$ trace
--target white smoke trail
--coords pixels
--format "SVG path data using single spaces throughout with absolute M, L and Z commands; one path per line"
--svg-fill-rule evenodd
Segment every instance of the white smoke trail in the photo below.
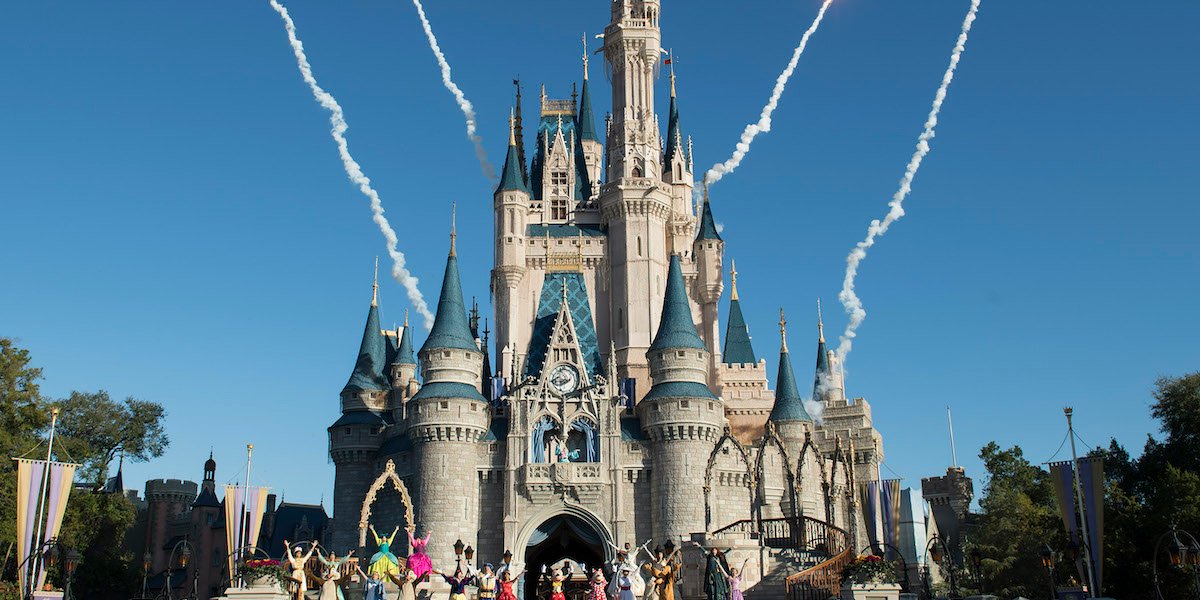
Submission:
M 811 398 L 803 400 L 803 404 L 806 411 L 816 424 L 823 424 L 824 420 L 825 403 L 815 398 Z
M 912 183 L 923 160 L 930 150 L 930 140 L 934 137 L 940 111 L 964 49 L 981 0 L 971 0 L 970 8 L 962 24 L 961 31 L 951 55 L 949 63 L 937 92 L 923 130 L 897 190 L 889 203 L 889 211 L 883 220 L 874 220 L 870 223 L 866 238 L 857 244 L 847 257 L 847 268 L 839 298 L 850 318 L 845 331 L 841 336 L 837 353 L 842 363 L 852 348 L 857 329 L 865 319 L 866 314 L 861 301 L 855 292 L 855 281 L 859 265 L 867 255 L 867 250 L 875 244 L 876 239 L 886 233 L 890 225 L 904 216 L 903 201 L 911 191 Z
M 413 0 L 421 21 L 425 33 L 440 68 L 444 86 L 453 94 L 459 107 L 463 113 L 466 121 L 467 135 L 474 145 L 476 154 L 484 174 L 489 179 L 495 181 L 497 178 L 494 167 L 488 159 L 481 137 L 477 134 L 476 115 L 472 104 L 451 77 L 451 68 L 434 34 L 422 4 L 419 0 Z
M 288 38 L 296 58 L 302 77 L 321 106 L 330 112 L 331 133 L 336 143 L 345 170 L 349 178 L 369 200 L 373 218 L 385 238 L 387 251 L 393 262 L 392 275 L 406 289 L 407 295 L 417 312 L 424 317 L 427 328 L 432 328 L 434 317 L 418 287 L 418 279 L 407 270 L 405 255 L 397 249 L 398 243 L 397 235 L 386 218 L 379 194 L 372 187 L 369 179 L 349 152 L 345 133 L 348 128 L 342 108 L 332 95 L 319 86 L 313 74 L 301 41 L 297 38 L 295 25 L 286 8 L 276 0 L 270 0 L 271 5 L 281 17 L 284 23 Z
M 746 126 L 730 158 L 724 162 L 716 164 L 705 173 L 704 180 L 710 184 L 717 182 L 725 175 L 733 172 L 740 164 L 748 152 L 752 142 L 757 135 L 770 131 L 772 123 L 771 117 L 800 58 L 805 50 L 810 38 L 820 25 L 832 0 L 825 0 L 820 8 L 816 17 L 795 49 L 788 64 L 778 77 L 771 96 L 762 111 L 758 122 Z

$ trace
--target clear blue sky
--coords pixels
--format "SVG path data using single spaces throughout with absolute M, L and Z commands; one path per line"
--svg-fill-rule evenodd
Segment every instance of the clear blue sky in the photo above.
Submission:
M 152 477 L 199 478 L 210 445 L 215 449 L 220 480 L 238 479 L 246 441 L 257 444 L 255 478 L 297 501 L 329 500 L 334 473 L 327 459 L 325 427 L 337 417 L 337 396 L 353 365 L 370 293 L 372 259 L 386 253 L 363 198 L 346 180 L 328 133 L 328 120 L 299 77 L 279 19 L 265 1 L 183 5 L 170 2 L 8 2 L 0 12 L 0 222 L 0 334 L 17 337 L 45 370 L 47 394 L 100 389 L 164 403 L 172 445 L 163 459 L 126 468 L 130 485 Z M 1153 425 L 1147 410 L 1154 378 L 1200 367 L 1198 185 L 1200 2 L 1172 0 L 1153 3 L 985 0 L 933 145 L 907 205 L 908 215 L 883 238 L 863 265 L 858 288 L 870 314 L 848 364 L 849 393 L 870 399 L 890 467 L 910 484 L 944 471 L 950 459 L 943 407 L 954 406 L 961 463 L 979 477 L 978 449 L 990 440 L 1023 446 L 1037 462 L 1051 457 L 1063 437 L 1062 405 L 1076 405 L 1080 435 L 1094 445 L 1113 435 L 1137 453 Z M 789 310 L 797 372 L 812 372 L 814 300 L 822 296 L 831 333 L 846 322 L 836 303 L 847 251 L 884 212 L 916 140 L 968 3 L 964 0 L 837 0 L 801 62 L 767 135 L 759 137 L 742 168 L 712 189 L 715 213 L 741 273 L 740 291 L 758 353 L 776 361 L 778 305 Z M 487 297 L 492 198 L 408 1 L 289 2 L 317 76 L 347 110 L 351 149 L 376 184 L 427 296 L 436 294 L 443 265 L 450 201 L 458 201 L 461 257 L 467 294 Z M 744 125 L 755 120 L 777 75 L 819 6 L 817 0 L 741 3 L 667 0 L 663 12 L 664 45 L 675 48 L 684 133 L 695 137 L 698 169 L 727 157 Z M 459 82 L 476 106 L 491 159 L 502 162 L 513 75 L 523 77 L 532 119 L 538 83 L 564 98 L 579 75 L 580 35 L 599 33 L 609 17 L 605 0 L 501 2 L 441 0 L 427 7 Z M 406 304 L 402 288 L 386 280 L 381 291 L 384 322 L 400 321 Z M 599 115 L 611 104 L 598 60 L 592 62 Z

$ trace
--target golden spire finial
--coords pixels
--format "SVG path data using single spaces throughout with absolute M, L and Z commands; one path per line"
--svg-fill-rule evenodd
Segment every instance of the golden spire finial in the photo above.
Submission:
M 452 220 L 450 236 L 450 256 L 456 256 L 456 202 L 452 202 Z
M 788 352 L 787 339 L 787 334 L 786 330 L 787 322 L 785 318 L 784 311 L 781 307 L 780 310 L 780 319 L 779 323 L 781 334 L 782 343 L 781 350 L 783 352 Z
M 404 322 L 404 328 L 407 328 L 409 325 L 409 311 L 406 307 L 405 311 Z
M 818 321 L 819 343 L 825 343 L 825 340 L 823 332 L 823 323 L 821 305 L 821 301 L 819 297 L 817 300 L 818 317 Z
M 676 97 L 676 87 L 675 83 L 676 79 L 674 68 L 673 50 L 668 50 L 668 59 L 667 61 L 670 67 L 670 95 L 672 98 Z
M 510 116 L 509 120 L 510 130 L 510 146 L 516 146 L 515 133 L 515 109 L 510 107 Z
M 736 262 L 731 259 L 731 285 L 732 283 L 731 300 L 736 301 L 739 299 L 737 287 L 737 277 Z
M 586 32 L 581 38 L 583 50 L 582 58 L 583 64 L 583 77 L 584 81 L 588 81 L 588 68 L 589 62 Z
M 374 272 L 373 285 L 373 294 L 372 299 L 371 306 L 376 307 L 378 306 L 378 258 L 376 255 L 375 260 Z

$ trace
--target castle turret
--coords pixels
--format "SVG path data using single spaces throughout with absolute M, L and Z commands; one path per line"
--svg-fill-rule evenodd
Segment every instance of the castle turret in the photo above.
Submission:
M 813 420 L 805 408 L 803 400 L 798 390 L 787 344 L 786 323 L 782 309 L 780 313 L 781 347 L 777 377 L 775 400 L 769 420 L 775 427 L 780 436 L 786 443 L 790 441 L 802 441 L 807 433 L 811 431 Z
M 726 364 L 743 364 L 750 365 L 757 364 L 758 360 L 753 349 L 747 325 L 740 307 L 740 301 L 737 286 L 737 276 L 736 263 L 732 263 L 731 272 L 731 298 L 724 347 L 722 354 L 722 361 Z
M 697 274 L 693 294 L 700 306 L 700 329 L 711 359 L 710 370 L 711 376 L 710 383 L 714 388 L 718 386 L 717 377 L 718 371 L 717 367 L 721 362 L 719 310 L 719 303 L 724 287 L 723 259 L 724 243 L 719 234 L 713 217 L 706 186 L 696 236 L 692 244 Z
M 661 319 L 654 341 L 647 353 L 647 357 L 653 386 L 637 407 L 643 428 L 653 447 L 652 492 L 656 502 L 653 511 L 654 535 L 656 539 L 673 539 L 706 529 L 703 490 L 694 483 L 703 478 L 707 459 L 724 428 L 724 412 L 721 401 L 708 388 L 709 355 L 695 327 L 678 256 L 671 256 Z
M 820 302 L 818 299 L 818 341 L 813 393 L 813 398 L 827 404 L 834 402 L 845 402 L 844 384 L 836 353 L 826 347 L 821 314 Z
M 663 181 L 671 186 L 673 221 L 673 225 L 687 223 L 687 231 L 694 222 L 694 179 L 689 153 L 684 153 L 689 146 L 685 141 L 682 131 L 676 93 L 676 79 L 672 62 L 670 76 L 670 98 L 667 134 L 664 140 L 663 165 Z M 674 251 L 681 252 L 689 241 L 685 232 L 673 227 L 673 234 L 678 238 Z
M 391 367 L 392 386 L 395 396 L 394 410 L 396 421 L 402 420 L 406 413 L 406 403 L 419 390 L 419 383 L 417 379 L 417 366 L 414 354 L 414 348 L 407 310 L 403 326 L 398 333 L 399 341 Z
M 335 465 L 335 480 L 333 504 L 335 524 L 331 548 L 342 553 L 357 546 L 357 523 L 363 495 L 373 476 L 373 456 L 383 438 L 388 422 L 387 412 L 391 386 L 387 370 L 387 344 L 381 328 L 378 310 L 378 285 L 377 277 L 357 360 L 349 380 L 341 394 L 341 416 L 328 428 L 330 456 Z
M 588 76 L 588 59 L 586 41 L 585 37 L 583 61 L 583 80 L 577 117 L 577 128 L 581 145 L 583 161 L 591 188 L 589 192 L 589 197 L 596 195 L 599 190 L 599 184 L 601 177 L 603 146 L 597 134 L 594 113 L 591 103 Z
M 497 347 L 501 349 L 500 371 L 507 374 L 513 367 L 513 358 L 510 347 L 514 343 L 513 334 L 519 331 L 523 322 L 522 307 L 523 295 L 521 285 L 527 271 L 526 262 L 526 235 L 529 218 L 531 194 L 523 176 L 524 168 L 516 135 L 517 118 L 510 118 L 510 140 L 500 183 L 494 195 L 495 225 L 495 264 L 492 287 L 494 296 L 496 318 L 501 325 L 497 329 Z
M 464 305 L 453 232 L 434 324 L 419 354 L 423 385 L 410 402 L 407 433 L 412 443 L 415 461 L 413 495 L 421 510 L 416 514 L 418 533 L 432 532 L 435 539 L 428 549 L 434 564 L 454 565 L 452 545 L 456 539 L 477 547 L 479 499 L 476 482 L 480 448 L 477 443 L 489 427 L 488 405 L 479 390 L 483 355 L 471 334 Z

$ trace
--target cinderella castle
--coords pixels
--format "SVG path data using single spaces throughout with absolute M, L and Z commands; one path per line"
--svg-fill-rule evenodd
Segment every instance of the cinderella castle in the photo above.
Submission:
M 532 162 L 526 161 L 519 86 L 502 177 L 493 195 L 495 263 L 491 278 L 495 333 L 480 329 L 479 308 L 465 304 L 452 232 L 433 328 L 416 352 L 413 327 L 383 331 L 373 298 L 355 367 L 340 396 L 341 417 L 328 428 L 330 455 L 337 471 L 329 545 L 339 551 L 371 546 L 367 523 L 383 533 L 410 526 L 433 536 L 428 550 L 435 564 L 453 568 L 455 541 L 472 546 L 481 561 L 497 562 L 506 551 L 531 570 L 567 558 L 594 566 L 612 559 L 614 546 L 701 540 L 723 548 L 789 545 L 830 556 L 863 546 L 880 519 L 864 508 L 857 490 L 878 477 L 883 448 L 866 400 L 846 398 L 838 357 L 827 348 L 818 321 L 811 401 L 806 404 L 794 371 L 783 314 L 776 381 L 768 382 L 766 357 L 753 347 L 739 303 L 736 277 L 705 192 L 697 203 L 691 140 L 685 134 L 672 71 L 665 134 L 656 107 L 655 83 L 663 68 L 659 0 L 611 0 L 611 21 L 604 30 L 603 55 L 612 93 L 612 112 L 598 123 L 593 111 L 586 56 L 582 84 L 570 99 L 550 99 L 542 90 Z

